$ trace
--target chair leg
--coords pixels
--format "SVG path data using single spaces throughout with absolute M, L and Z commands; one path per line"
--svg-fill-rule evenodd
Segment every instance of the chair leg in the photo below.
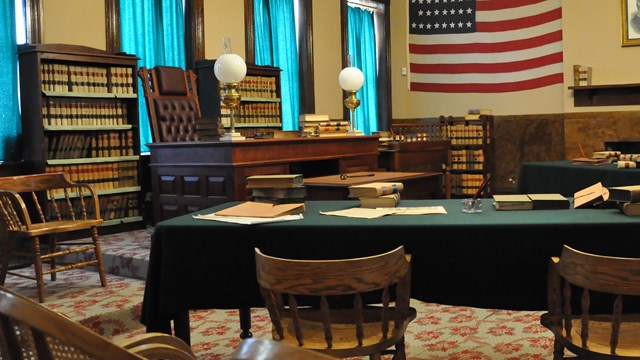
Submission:
M 555 339 L 554 344 L 553 359 L 556 360 L 564 359 L 564 347 L 561 341 L 557 339 Z
M 49 253 L 56 253 L 58 250 L 57 234 L 50 234 L 49 241 Z M 52 257 L 49 259 L 50 269 L 53 271 L 56 267 L 57 263 L 56 262 L 56 257 Z M 56 281 L 57 279 L 57 274 L 56 272 L 52 272 L 51 271 L 50 276 L 51 281 Z
M 36 279 L 38 292 L 38 298 L 40 303 L 45 302 L 45 296 L 44 281 L 42 263 L 40 244 L 40 241 L 38 237 L 33 237 L 34 267 L 36 275 Z
M 0 285 L 4 286 L 9 266 L 11 255 L 10 257 L 12 251 L 15 244 L 15 240 L 9 236 L 4 237 L 4 245 L 3 250 L 2 263 L 0 271 Z
M 98 271 L 100 278 L 100 282 L 103 287 L 107 285 L 106 274 L 100 242 L 97 227 L 91 227 L 91 235 L 93 240 L 94 248 L 95 255 L 98 262 Z
M 392 358 L 394 360 L 406 360 L 405 344 L 404 337 L 395 345 L 395 350 L 396 350 Z

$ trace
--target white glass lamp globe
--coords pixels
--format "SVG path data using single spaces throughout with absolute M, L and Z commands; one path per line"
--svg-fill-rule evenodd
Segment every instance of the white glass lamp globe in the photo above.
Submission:
M 223 83 L 237 83 L 243 80 L 247 71 L 246 63 L 238 54 L 222 54 L 216 61 L 214 67 L 214 74 L 219 81 Z
M 359 90 L 362 86 L 364 82 L 364 76 L 361 70 L 355 67 L 346 67 L 340 72 L 339 77 L 339 83 L 342 89 L 347 91 L 354 90 Z

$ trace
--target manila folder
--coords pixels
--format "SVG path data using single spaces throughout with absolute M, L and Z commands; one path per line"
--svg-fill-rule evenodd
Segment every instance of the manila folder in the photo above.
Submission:
M 284 204 L 277 204 L 254 202 L 249 201 L 228 208 L 215 213 L 215 215 L 222 216 L 251 217 L 272 218 L 287 215 L 293 215 L 303 213 L 305 209 L 304 203 Z

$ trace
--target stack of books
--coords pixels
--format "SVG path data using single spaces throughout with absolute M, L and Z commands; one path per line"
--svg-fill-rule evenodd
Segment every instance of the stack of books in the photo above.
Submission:
M 611 187 L 607 188 L 609 194 L 608 201 L 612 201 L 617 202 L 617 206 L 624 214 L 629 215 L 635 216 L 640 215 L 640 185 L 630 185 L 628 186 Z
M 224 127 L 222 123 L 218 118 L 214 117 L 201 117 L 196 120 L 196 131 L 200 141 L 215 141 L 219 140 L 221 136 L 225 133 Z
M 349 198 L 357 198 L 360 202 L 360 207 L 366 208 L 397 207 L 400 200 L 400 193 L 403 189 L 403 184 L 398 182 L 376 182 L 360 185 L 353 185 L 349 187 Z
M 494 202 L 493 204 L 495 209 L 500 211 L 519 210 L 543 210 L 566 209 L 570 208 L 570 203 L 568 199 L 560 194 L 554 193 L 550 193 L 548 194 L 499 194 L 493 195 Z
M 276 204 L 283 204 L 304 203 L 306 195 L 306 189 L 303 182 L 304 180 L 302 174 L 283 174 L 281 175 L 255 175 L 247 178 L 247 189 L 251 189 L 253 201 L 258 202 Z
M 302 136 L 342 136 L 346 135 L 350 128 L 350 124 L 349 121 L 341 120 L 330 120 L 328 115 L 318 114 L 301 114 L 299 117 L 299 128 Z

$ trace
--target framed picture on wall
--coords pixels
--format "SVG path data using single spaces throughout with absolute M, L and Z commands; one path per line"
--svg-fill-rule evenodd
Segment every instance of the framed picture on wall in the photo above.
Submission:
M 633 46 L 640 45 L 640 0 L 621 0 L 621 16 L 622 38 L 622 46 Z

